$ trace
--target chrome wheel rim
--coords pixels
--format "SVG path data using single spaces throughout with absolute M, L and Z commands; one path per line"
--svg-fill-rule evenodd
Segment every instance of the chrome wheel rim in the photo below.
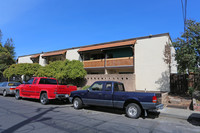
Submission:
M 41 98 L 41 103 L 44 103 L 42 104 L 46 103 L 46 98 L 47 97 L 43 96 Z
M 129 115 L 133 117 L 137 115 L 137 108 L 135 107 L 129 107 L 128 109 L 128 113 L 131 114 Z
M 15 97 L 18 98 L 19 98 L 19 92 L 17 90 Z
M 3 96 L 6 96 L 6 91 L 3 91 Z
M 77 108 L 78 106 L 78 101 L 76 99 L 74 102 L 74 107 Z

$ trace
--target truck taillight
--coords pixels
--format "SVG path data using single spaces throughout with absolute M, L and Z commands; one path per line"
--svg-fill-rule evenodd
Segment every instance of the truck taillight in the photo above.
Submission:
M 152 101 L 153 103 L 157 103 L 157 97 L 155 96 L 153 96 Z
M 17 88 L 10 88 L 10 90 L 15 90 Z

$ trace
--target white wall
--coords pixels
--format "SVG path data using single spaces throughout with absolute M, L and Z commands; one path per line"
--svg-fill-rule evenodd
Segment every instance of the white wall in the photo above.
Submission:
M 171 47 L 171 73 L 177 73 L 177 65 L 178 67 L 177 62 L 175 59 L 175 48 L 173 47 Z
M 41 57 L 43 56 L 42 55 L 44 54 L 40 54 L 39 60 L 39 64 L 42 66 L 44 66 L 48 63 L 46 63 L 46 59 Z
M 24 57 L 19 57 L 18 59 L 18 63 L 33 63 L 33 61 L 29 58 L 32 56 L 22 56 Z
M 164 62 L 164 52 L 166 43 L 168 43 L 169 39 L 168 35 L 165 36 L 148 38 L 144 39 L 138 39 L 135 45 L 135 65 L 136 85 L 136 90 L 140 90 L 155 91 L 169 91 L 170 89 L 170 80 L 169 65 Z
M 67 50 L 66 57 L 66 59 L 73 60 L 78 60 L 82 61 L 80 56 L 78 52 L 79 49 L 69 49 L 71 50 Z

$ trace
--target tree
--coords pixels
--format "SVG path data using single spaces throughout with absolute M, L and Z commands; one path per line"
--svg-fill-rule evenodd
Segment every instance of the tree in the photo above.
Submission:
M 4 45 L 5 48 L 9 51 L 12 58 L 14 59 L 15 57 L 15 49 L 14 45 L 13 40 L 12 38 L 8 38 Z
M 66 80 L 70 79 L 74 80 L 78 78 L 84 78 L 87 73 L 86 72 L 83 67 L 83 64 L 79 61 L 75 60 L 69 61 L 70 60 L 66 60 L 64 61 L 58 61 L 50 62 L 49 65 L 44 66 L 46 67 L 41 67 L 37 72 L 35 75 L 38 76 L 55 77 L 54 78 L 58 79 L 60 83 L 62 83 L 66 82 Z
M 7 49 L 5 48 L 0 44 L 0 76 L 2 76 L 4 70 L 10 66 L 12 64 L 16 62 L 14 60 Z
M 28 63 L 22 63 L 18 64 L 14 64 L 12 65 L 3 72 L 4 77 L 8 78 L 9 79 L 11 77 L 16 76 L 20 76 L 24 75 L 25 77 L 27 76 L 31 77 L 39 70 L 41 66 L 37 63 L 32 63 L 34 64 Z
M 178 69 L 180 73 L 184 73 L 197 72 L 199 71 L 200 61 L 200 23 L 193 20 L 187 20 L 186 23 L 186 28 L 185 33 L 182 34 L 181 37 L 178 37 L 173 44 L 176 50 L 176 54 L 175 57 L 177 61 L 178 65 Z
M 15 63 L 15 58 L 14 60 L 15 55 L 14 48 L 13 40 L 10 38 L 9 40 L 8 38 L 4 46 L 2 44 L 2 40 L 1 40 L 3 35 L 0 29 L 0 78 L 2 78 L 3 72 L 6 69 L 11 65 Z

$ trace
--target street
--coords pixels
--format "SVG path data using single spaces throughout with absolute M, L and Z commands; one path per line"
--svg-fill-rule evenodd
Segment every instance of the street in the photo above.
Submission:
M 190 133 L 194 132 L 196 133 L 200 133 L 200 126 L 193 125 L 186 120 L 178 119 L 174 118 L 170 118 L 166 116 L 159 116 L 159 114 L 150 114 L 150 116 L 146 118 L 132 119 L 125 117 L 125 115 L 122 111 L 114 109 L 106 109 L 94 107 L 87 107 L 83 109 L 79 110 L 74 110 L 72 104 L 66 103 L 59 101 L 53 101 L 47 105 L 41 105 L 38 100 L 27 99 L 17 100 L 12 96 L 4 97 L 0 94 L 0 133 L 10 133 L 14 132 L 19 133 L 40 133 L 44 132 L 51 133 L 59 132 L 57 133 L 67 132 L 74 133 L 78 132 L 85 133 L 101 132 L 108 133 L 112 132 L 146 133 L 174 133 L 178 132 L 185 133 Z

